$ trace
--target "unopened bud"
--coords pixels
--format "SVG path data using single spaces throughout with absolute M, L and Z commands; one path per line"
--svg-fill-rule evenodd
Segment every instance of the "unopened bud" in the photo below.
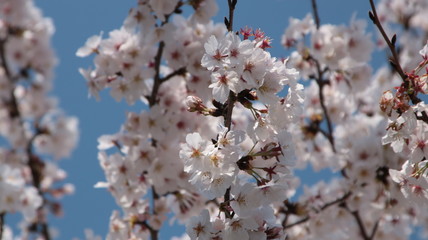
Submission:
M 204 115 L 211 115 L 213 112 L 213 110 L 205 106 L 200 98 L 196 96 L 188 96 L 185 102 L 188 108 L 186 109 L 190 112 L 197 112 Z
M 388 116 L 390 115 L 394 104 L 394 96 L 390 90 L 384 92 L 380 100 L 380 107 L 381 111 L 385 112 Z
M 188 111 L 193 112 L 201 110 L 199 109 L 206 107 L 203 104 L 202 100 L 199 97 L 195 96 L 188 96 L 185 102 L 188 108 Z

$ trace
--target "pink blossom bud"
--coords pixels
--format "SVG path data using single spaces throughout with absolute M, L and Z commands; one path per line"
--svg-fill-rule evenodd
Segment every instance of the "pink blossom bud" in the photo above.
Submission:
M 394 96 L 390 90 L 384 92 L 380 100 L 380 107 L 381 111 L 385 112 L 388 115 L 390 115 L 394 104 Z
M 196 112 L 200 113 L 204 115 L 208 115 L 211 114 L 211 110 L 205 106 L 200 98 L 196 96 L 188 96 L 185 101 L 188 108 L 187 110 L 190 112 Z
M 185 102 L 188 108 L 188 111 L 192 112 L 197 111 L 203 106 L 202 100 L 199 97 L 195 96 L 188 96 Z

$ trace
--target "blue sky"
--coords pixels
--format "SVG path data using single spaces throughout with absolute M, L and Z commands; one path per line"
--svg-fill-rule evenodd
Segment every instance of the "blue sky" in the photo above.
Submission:
M 142 103 L 138 103 L 131 107 L 124 102 L 117 103 L 105 91 L 101 95 L 101 101 L 97 102 L 94 98 L 88 98 L 88 92 L 83 78 L 78 72 L 78 67 L 86 68 L 92 64 L 90 58 L 82 59 L 75 56 L 76 50 L 85 43 L 87 38 L 101 32 L 107 33 L 112 30 L 120 27 L 129 9 L 135 5 L 137 1 L 131 0 L 75 0 L 71 1 L 37 0 L 36 4 L 42 9 L 44 15 L 52 18 L 56 27 L 56 31 L 53 41 L 53 45 L 60 61 L 56 71 L 53 95 L 57 96 L 64 111 L 79 118 L 81 135 L 78 147 L 70 158 L 63 160 L 60 164 L 69 174 L 68 181 L 76 185 L 76 193 L 63 199 L 65 216 L 59 219 L 51 219 L 50 224 L 60 230 L 60 239 L 83 238 L 83 230 L 90 227 L 98 234 L 105 236 L 108 230 L 109 217 L 113 209 L 117 209 L 113 199 L 107 191 L 93 188 L 94 183 L 105 180 L 97 159 L 97 139 L 100 135 L 114 133 L 118 131 L 125 118 L 125 112 L 130 111 L 139 111 L 145 107 Z M 280 46 L 280 40 L 290 16 L 302 18 L 311 10 L 310 0 L 239 0 L 237 6 L 234 26 L 235 30 L 245 26 L 260 28 L 273 39 L 272 55 L 279 57 L 286 57 L 287 52 Z M 318 0 L 321 23 L 348 23 L 353 13 L 357 13 L 358 18 L 366 18 L 369 7 L 368 1 Z M 182 228 L 172 227 L 163 230 L 162 239 L 169 239 L 169 236 L 181 235 Z M 222 22 L 227 13 L 227 0 L 221 0 L 219 13 L 215 21 Z M 317 178 L 306 178 L 305 183 L 312 184 Z

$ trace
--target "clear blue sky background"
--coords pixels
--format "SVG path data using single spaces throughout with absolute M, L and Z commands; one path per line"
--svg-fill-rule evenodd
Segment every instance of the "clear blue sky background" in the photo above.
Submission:
M 52 18 L 56 27 L 56 32 L 52 42 L 60 62 L 56 70 L 55 88 L 52 94 L 59 98 L 61 107 L 69 114 L 79 117 L 81 134 L 79 144 L 71 158 L 63 160 L 60 164 L 69 174 L 67 181 L 76 185 L 76 193 L 62 200 L 65 212 L 64 217 L 59 219 L 51 219 L 50 224 L 60 230 L 60 239 L 71 239 L 75 237 L 83 238 L 83 230 L 90 227 L 104 238 L 108 230 L 109 217 L 113 209 L 118 209 L 108 191 L 93 188 L 94 183 L 105 179 L 97 158 L 97 139 L 100 135 L 114 133 L 118 131 L 125 118 L 125 111 L 140 111 L 144 106 L 140 102 L 131 108 L 125 102 L 117 103 L 105 91 L 101 96 L 101 101 L 97 102 L 94 98 L 88 99 L 88 93 L 84 79 L 78 72 L 78 68 L 92 65 L 91 58 L 83 59 L 75 57 L 76 50 L 83 45 L 88 37 L 104 31 L 104 37 L 110 31 L 120 27 L 129 9 L 136 5 L 137 0 L 75 0 L 69 1 L 47 0 L 35 0 L 36 4 L 43 10 L 44 15 Z M 266 34 L 272 38 L 274 48 L 270 50 L 274 56 L 285 57 L 287 53 L 280 45 L 280 40 L 290 16 L 302 18 L 311 10 L 310 0 L 239 0 L 237 6 L 234 27 L 236 29 L 246 26 L 254 28 L 261 28 Z M 332 0 L 318 0 L 321 23 L 348 23 L 354 11 L 359 18 L 366 18 L 369 7 L 368 1 L 360 0 L 356 1 Z M 162 231 L 161 239 L 168 239 L 172 236 L 182 234 L 183 228 L 168 227 Z M 221 9 L 214 21 L 222 22 L 227 13 L 227 0 L 219 0 Z M 312 177 L 304 176 L 304 183 L 311 184 L 317 180 Z M 326 175 L 322 174 L 317 177 Z

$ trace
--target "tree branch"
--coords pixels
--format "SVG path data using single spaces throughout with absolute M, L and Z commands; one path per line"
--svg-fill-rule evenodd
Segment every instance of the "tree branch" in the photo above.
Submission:
M 319 29 L 320 25 L 320 19 L 318 14 L 318 10 L 316 0 L 312 0 L 311 3 L 312 1 L 312 6 L 313 14 L 315 21 L 317 29 Z
M 156 206 L 155 202 L 158 198 L 159 200 L 159 196 L 155 190 L 154 186 L 152 186 L 152 194 L 153 204 L 152 202 L 153 215 L 155 215 L 157 214 L 156 210 Z M 158 235 L 159 231 L 155 229 L 154 229 L 145 222 L 144 222 L 146 227 L 148 228 L 150 232 L 151 240 L 158 240 Z
M 182 67 L 169 74 L 163 78 L 160 79 L 161 84 L 162 83 L 167 81 L 173 77 L 181 75 L 184 75 L 187 71 L 185 67 Z
M 378 228 L 379 222 L 379 220 L 377 220 L 369 236 L 369 234 L 368 234 L 365 226 L 358 211 L 351 211 L 345 203 L 343 206 L 354 218 L 357 223 L 360 233 L 364 240 L 373 240 L 373 239 Z
M 374 237 L 378 228 L 379 224 L 379 220 L 377 221 L 376 222 L 369 237 L 369 239 L 374 239 Z
M 322 131 L 323 135 L 325 135 L 330 143 L 333 152 L 336 152 L 333 135 L 333 130 L 332 125 L 325 103 L 323 91 L 323 88 L 325 84 L 323 77 L 325 71 L 322 70 L 319 61 L 314 58 L 310 55 L 309 55 L 307 60 L 311 60 L 315 63 L 317 71 L 317 76 L 314 77 L 317 83 L 319 88 L 319 92 L 320 104 L 325 117 L 328 130 L 328 133 Z M 316 0 L 311 0 L 314 20 L 315 18 L 316 28 L 319 29 L 320 27 L 320 20 Z
M 363 223 L 358 211 L 351 211 L 347 208 L 348 212 L 349 211 L 356 221 L 361 234 L 364 240 L 370 240 L 370 238 L 367 233 L 365 228 L 364 223 Z
M 164 41 L 160 41 L 158 47 L 157 53 L 155 57 L 155 61 L 154 65 L 155 73 L 154 81 L 152 90 L 151 95 L 147 97 L 147 99 L 149 103 L 149 107 L 150 107 L 154 106 L 157 102 L 157 96 L 159 89 L 160 85 L 164 82 L 168 80 L 172 77 L 181 73 L 185 72 L 185 68 L 184 70 L 181 68 L 173 72 L 174 75 L 171 75 L 171 74 L 164 78 L 161 78 L 160 73 L 160 67 L 162 60 L 162 56 L 165 45 Z M 161 23 L 161 27 L 162 26 L 168 23 L 171 16 L 173 14 L 177 12 L 180 12 L 180 8 L 183 4 L 183 2 L 179 1 L 176 6 L 174 10 L 169 14 L 165 15 L 165 20 Z
M 149 108 L 151 108 L 157 104 L 158 98 L 157 100 L 159 89 L 161 84 L 167 81 L 173 77 L 178 75 L 182 75 L 186 73 L 186 68 L 184 67 L 180 68 L 169 74 L 167 76 L 161 77 L 160 68 L 162 61 L 162 57 L 165 46 L 165 42 L 160 40 L 158 47 L 156 55 L 154 59 L 154 63 L 155 75 L 153 81 L 153 87 L 150 96 L 146 97 L 149 103 Z M 156 191 L 154 186 L 152 186 L 152 214 L 156 216 L 156 200 L 160 197 Z M 159 236 L 159 231 L 153 228 L 145 222 L 142 224 L 147 227 L 150 232 L 151 240 L 158 240 Z M 165 20 L 161 24 L 162 26 L 168 23 L 169 19 L 172 14 L 180 12 L 180 8 L 184 2 L 179 1 L 176 6 L 173 12 L 165 16 Z M 157 143 L 156 139 L 152 139 L 152 146 L 156 148 L 156 143 Z
M 5 214 L 6 214 L 5 212 L 1 212 L 0 215 L 0 240 L 3 239 L 3 233 L 5 222 Z
M 324 72 L 321 68 L 320 64 L 317 59 L 313 58 L 310 54 L 307 59 L 310 60 L 315 63 L 317 71 L 317 75 L 313 77 L 317 83 L 317 85 L 318 83 L 320 104 L 325 117 L 326 122 L 328 130 L 328 133 L 322 133 L 327 136 L 328 140 L 330 143 L 333 152 L 336 152 L 334 141 L 332 124 L 326 107 L 325 102 L 323 91 L 323 89 L 326 83 L 325 82 L 323 78 Z
M 392 55 L 390 61 L 392 65 L 396 71 L 400 76 L 403 82 L 406 89 L 409 89 L 409 85 L 412 84 L 407 75 L 404 71 L 400 63 L 398 54 L 395 46 L 396 38 L 395 33 L 391 39 L 387 35 L 379 19 L 375 5 L 373 0 L 369 0 L 371 7 L 372 11 L 369 11 L 369 16 L 372 21 L 377 27 L 388 46 Z M 422 100 L 418 98 L 414 91 L 410 93 L 406 92 L 413 104 L 419 104 Z M 417 117 L 418 120 L 421 120 L 428 124 L 428 115 L 424 110 L 421 117 Z
M 4 71 L 7 78 L 12 83 L 16 82 L 14 77 L 13 77 L 9 67 L 6 59 L 6 55 L 5 46 L 8 39 L 8 37 L 4 37 L 6 38 L 0 39 L 0 55 L 1 65 Z M 12 87 L 10 91 L 10 96 L 8 109 L 9 111 L 9 116 L 12 118 L 20 118 L 20 115 L 16 98 L 14 94 L 15 87 Z
M 394 35 L 392 39 L 393 41 L 390 40 L 380 22 L 379 18 L 377 14 L 376 8 L 373 0 L 369 0 L 370 2 L 371 7 L 372 11 L 370 13 L 369 11 L 369 16 L 372 21 L 377 27 L 388 46 L 392 54 L 393 58 L 394 59 L 391 59 L 395 69 L 398 73 L 404 82 L 407 81 L 407 76 L 404 72 L 399 62 L 399 58 L 395 47 L 395 43 L 396 35 Z
M 233 108 L 236 101 L 236 96 L 234 92 L 233 91 L 229 91 L 229 95 L 227 101 L 227 106 L 226 111 L 224 114 L 224 121 L 225 127 L 227 127 L 229 131 L 230 130 L 232 121 L 232 118 Z M 233 32 L 233 24 L 234 12 L 237 2 L 237 0 L 226 0 L 228 1 L 229 13 L 229 19 L 225 18 L 225 24 L 229 32 Z
M 343 202 L 352 195 L 352 192 L 349 192 L 347 193 L 343 196 L 342 197 L 331 202 L 327 203 L 320 208 L 321 212 L 322 211 L 333 205 L 342 203 Z
M 229 91 L 229 95 L 226 103 L 227 107 L 226 107 L 225 112 L 223 112 L 224 119 L 224 123 L 225 127 L 229 130 L 226 131 L 231 131 L 232 117 L 234 105 L 236 101 L 236 96 L 234 92 L 233 91 Z M 228 20 L 225 16 L 225 24 L 229 32 L 233 32 L 233 22 L 234 12 L 237 2 L 237 0 L 226 0 L 228 1 L 229 13 L 229 18 Z M 231 218 L 232 216 L 229 212 L 228 206 L 230 206 L 230 192 L 231 188 L 229 187 L 226 191 L 224 196 L 224 200 L 223 204 L 227 205 L 226 206 L 224 210 L 227 218 Z
M 157 100 L 156 100 L 160 85 L 161 85 L 160 71 L 160 67 L 163 51 L 165 44 L 162 40 L 159 44 L 156 56 L 155 57 L 155 67 L 154 65 L 155 70 L 155 74 L 153 86 L 151 94 L 149 98 L 148 99 L 149 103 L 149 107 L 151 107 L 155 105 Z
M 299 225 L 308 221 L 309 219 L 310 221 L 310 217 L 308 216 L 307 216 L 303 218 L 302 219 L 295 222 L 287 225 L 282 228 L 287 229 L 293 227 L 297 225 Z
M 157 230 L 152 227 L 145 221 L 139 221 L 135 222 L 135 223 L 143 226 L 149 230 L 151 236 L 151 240 L 157 240 L 158 238 L 158 230 Z
M 352 192 L 347 192 L 346 194 L 339 198 L 333 201 L 327 203 L 322 206 L 318 212 L 323 211 L 328 208 L 336 204 L 340 204 L 342 203 L 348 198 L 352 195 Z M 295 222 L 284 226 L 283 228 L 285 229 L 290 228 L 295 226 L 306 222 L 309 220 L 310 220 L 310 216 L 308 215 L 303 218 Z M 284 222 L 283 224 L 285 224 Z
M 225 18 L 225 23 L 227 28 L 229 32 L 232 32 L 233 30 L 233 26 L 234 12 L 237 2 L 237 0 L 226 0 L 228 1 L 229 13 L 229 19 Z
M 41 188 L 40 184 L 43 178 L 44 162 L 37 156 L 32 152 L 32 148 L 34 140 L 41 132 L 37 125 L 37 120 L 35 120 L 35 125 L 36 131 L 29 140 L 26 147 L 25 151 L 29 160 L 27 164 L 30 169 L 32 177 L 32 185 L 37 189 L 40 196 L 42 197 L 43 201 L 42 206 L 38 209 L 41 210 L 46 206 L 47 201 Z M 5 47 L 8 37 L 0 40 L 0 55 L 1 65 L 8 79 L 13 85 L 18 79 L 13 76 L 10 69 L 6 58 Z M 11 87 L 9 106 L 9 114 L 10 118 L 18 118 L 23 129 L 24 127 L 24 123 L 19 110 L 17 100 L 14 92 L 15 86 Z M 41 229 L 39 231 L 40 235 L 46 240 L 50 240 L 51 239 L 47 222 L 41 222 L 42 217 L 39 217 L 38 221 L 35 224 L 39 225 Z M 37 230 L 37 226 L 35 229 Z

